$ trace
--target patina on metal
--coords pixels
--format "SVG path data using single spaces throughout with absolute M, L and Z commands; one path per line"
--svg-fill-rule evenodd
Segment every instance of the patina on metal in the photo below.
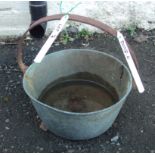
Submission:
M 93 50 L 85 49 L 69 49 L 56 52 L 46 55 L 42 62 L 38 64 L 36 63 L 31 64 L 29 67 L 24 64 L 23 59 L 23 49 L 22 45 L 24 38 L 29 30 L 41 23 L 54 20 L 59 20 L 64 14 L 59 14 L 46 17 L 44 17 L 33 23 L 20 39 L 18 47 L 17 59 L 19 66 L 21 70 L 24 74 L 23 81 L 23 86 L 26 93 L 31 99 L 32 103 L 41 119 L 48 129 L 57 135 L 66 138 L 74 140 L 80 140 L 89 139 L 98 136 L 108 130 L 112 125 L 119 113 L 124 103 L 132 88 L 132 78 L 130 73 L 127 67 L 120 61 L 116 58 L 105 53 Z M 86 72 L 97 75 L 114 87 L 119 97 L 119 99 L 116 103 L 109 107 L 96 111 L 83 113 L 73 112 L 64 111 L 53 107 L 43 103 L 38 100 L 39 97 L 42 92 L 51 82 L 63 77 L 78 73 L 80 72 Z M 100 22 L 90 18 L 77 15 L 68 15 L 70 16 L 69 20 L 77 21 L 82 23 L 89 24 L 109 33 L 114 36 L 117 36 L 117 31 L 106 25 Z M 136 64 L 138 65 L 136 58 L 133 52 L 130 47 L 130 52 Z
M 111 127 L 131 90 L 132 86 L 132 78 L 130 73 L 126 66 L 121 62 L 117 59 L 103 52 L 93 50 L 85 49 L 68 49 L 49 54 L 45 56 L 41 63 L 34 63 L 29 66 L 24 75 L 23 80 L 23 86 L 26 93 L 31 99 L 32 103 L 41 119 L 48 129 L 57 135 L 66 138 L 76 140 L 85 139 L 89 139 L 98 136 L 106 131 Z M 110 106 L 96 111 L 88 112 L 71 112 L 59 109 L 44 103 L 39 100 L 39 97 L 49 84 L 56 81 L 58 79 L 72 75 L 76 74 L 78 73 L 86 73 L 93 74 L 99 77 L 105 81 L 115 89 L 117 93 L 119 98 L 117 102 Z M 94 81 L 90 75 L 86 80 Z M 102 80 L 101 81 L 97 80 L 98 84 L 105 85 L 105 83 L 102 84 Z M 85 79 L 85 75 L 79 78 Z M 123 73 L 121 72 L 123 67 Z

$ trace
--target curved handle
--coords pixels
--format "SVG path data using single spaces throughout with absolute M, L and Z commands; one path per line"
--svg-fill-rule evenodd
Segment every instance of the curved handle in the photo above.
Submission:
M 28 66 L 25 65 L 23 61 L 23 49 L 22 44 L 27 33 L 29 31 L 36 26 L 42 23 L 55 20 L 60 20 L 63 15 L 64 17 L 64 14 L 58 14 L 54 15 L 48 16 L 41 18 L 33 23 L 24 34 L 20 39 L 19 41 L 17 55 L 17 61 L 20 68 L 23 73 L 25 73 L 25 72 L 28 67 Z M 117 30 L 116 30 L 101 22 L 88 17 L 81 16 L 79 15 L 69 14 L 69 20 L 70 20 L 83 23 L 88 24 L 100 29 L 100 30 L 105 31 L 112 35 L 116 37 L 117 35 Z M 138 62 L 136 58 L 135 54 L 128 43 L 127 44 L 129 48 L 130 53 L 135 63 L 137 68 L 138 68 Z

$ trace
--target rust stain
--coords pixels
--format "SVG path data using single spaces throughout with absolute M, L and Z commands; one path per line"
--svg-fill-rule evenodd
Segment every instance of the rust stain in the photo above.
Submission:
M 30 77 L 27 75 L 25 75 L 25 78 L 28 83 L 28 84 L 32 91 L 33 90 L 34 92 L 34 88 L 33 81 L 32 77 Z
M 29 30 L 30 30 L 34 27 L 42 23 L 49 21 L 56 20 L 60 20 L 63 15 L 64 17 L 64 14 L 58 14 L 54 15 L 48 16 L 38 19 L 40 20 L 35 21 L 33 24 L 32 23 L 28 29 L 20 39 L 19 41 L 18 48 L 17 60 L 20 68 L 23 72 L 24 73 L 26 68 L 28 67 L 23 63 L 23 58 L 22 60 L 23 55 L 23 51 L 22 44 L 24 40 L 24 38 Z M 103 31 L 105 31 L 112 35 L 116 37 L 117 35 L 117 30 L 116 30 L 105 24 L 99 21 L 92 19 L 91 18 L 78 15 L 73 14 L 69 14 L 69 20 L 80 22 L 86 24 L 88 24 L 96 27 L 97 28 L 98 28 Z M 134 52 L 131 48 L 129 44 L 127 43 L 129 49 L 129 53 L 130 52 L 137 67 L 138 69 L 138 62 L 136 56 Z

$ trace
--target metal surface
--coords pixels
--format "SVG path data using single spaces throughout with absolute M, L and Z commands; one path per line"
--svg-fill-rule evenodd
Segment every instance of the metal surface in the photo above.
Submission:
M 76 140 L 85 139 L 89 139 L 97 136 L 103 133 L 108 129 L 109 129 L 116 118 L 123 104 L 131 90 L 132 86 L 132 78 L 127 68 L 117 59 L 102 52 L 92 50 L 76 49 L 70 49 L 52 53 L 46 56 L 45 57 L 42 62 L 38 64 L 34 63 L 28 67 L 24 64 L 23 59 L 23 49 L 22 44 L 26 35 L 28 31 L 35 27 L 35 26 L 45 22 L 54 20 L 58 20 L 64 15 L 62 14 L 55 15 L 44 17 L 33 23 L 20 39 L 18 47 L 17 60 L 20 68 L 24 74 L 23 83 L 24 90 L 31 99 L 34 106 L 38 114 L 48 129 L 57 135 L 70 139 Z M 86 72 L 97 75 L 106 81 L 115 88 L 119 96 L 119 101 L 115 104 L 109 107 L 102 110 L 86 113 L 79 113 L 69 112 L 57 109 L 47 105 L 39 101 L 38 98 L 43 90 L 47 87 L 47 85 L 61 77 L 68 76 L 80 72 Z M 70 16 L 69 20 L 80 22 L 94 26 L 115 36 L 117 35 L 117 31 L 106 25 L 100 22 L 90 18 L 77 15 L 68 15 Z M 129 48 L 132 56 L 137 66 L 138 64 L 135 56 L 133 51 Z M 91 78 L 86 80 L 92 80 Z
M 98 136 L 103 133 L 110 128 L 119 113 L 122 106 L 131 90 L 132 86 L 132 78 L 129 71 L 125 65 L 117 59 L 105 53 L 93 50 L 79 49 L 69 49 L 61 51 L 52 53 L 47 55 L 40 64 L 33 63 L 26 71 L 24 75 L 23 81 L 23 85 L 24 89 L 27 94 L 31 99 L 34 106 L 38 114 L 49 130 L 59 136 L 69 139 L 76 140 L 89 139 Z M 119 96 L 119 101 L 113 105 L 107 108 L 100 110 L 92 112 L 84 113 L 79 113 L 69 112 L 57 109 L 47 105 L 39 101 L 38 98 L 43 90 L 52 82 L 62 77 L 68 76 L 80 72 L 86 72 L 97 75 L 106 81 L 115 88 Z M 86 80 L 92 80 L 91 78 Z
M 24 34 L 19 41 L 18 47 L 17 60 L 17 61 L 22 72 L 25 73 L 25 72 L 28 67 L 24 64 L 23 59 L 23 49 L 22 44 L 27 33 L 29 31 L 35 27 L 36 26 L 42 24 L 40 23 L 44 23 L 48 21 L 59 20 L 60 20 L 60 18 L 65 14 L 57 14 L 55 15 L 44 17 L 34 22 Z M 116 30 L 105 24 L 99 21 L 92 19 L 88 17 L 84 17 L 79 15 L 70 14 L 69 16 L 69 20 L 80 22 L 94 26 L 97 28 L 98 28 L 103 31 L 105 31 L 114 36 L 118 35 L 117 34 L 117 30 Z M 137 68 L 138 68 L 138 62 L 135 55 L 133 51 L 129 45 L 128 43 L 128 46 L 133 59 L 135 63 Z

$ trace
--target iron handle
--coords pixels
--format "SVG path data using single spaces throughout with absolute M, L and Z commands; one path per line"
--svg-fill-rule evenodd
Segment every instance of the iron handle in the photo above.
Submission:
M 31 25 L 30 26 L 23 35 L 20 39 L 18 45 L 17 56 L 17 60 L 19 67 L 24 74 L 25 72 L 28 67 L 28 66 L 25 65 L 23 61 L 23 48 L 22 44 L 27 33 L 29 31 L 36 26 L 43 23 L 50 21 L 56 20 L 60 20 L 63 15 L 64 17 L 64 14 L 57 14 L 55 15 L 47 16 L 39 19 L 39 20 L 36 21 Z M 105 31 L 112 35 L 116 37 L 117 35 L 117 30 L 116 30 L 105 24 L 97 20 L 95 20 L 91 18 L 78 15 L 73 14 L 69 14 L 69 20 L 70 20 L 83 23 L 88 24 L 100 29 L 100 30 Z M 138 68 L 138 62 L 134 52 L 131 48 L 129 44 L 127 42 L 127 44 L 129 48 L 130 53 L 135 63 L 137 68 Z

